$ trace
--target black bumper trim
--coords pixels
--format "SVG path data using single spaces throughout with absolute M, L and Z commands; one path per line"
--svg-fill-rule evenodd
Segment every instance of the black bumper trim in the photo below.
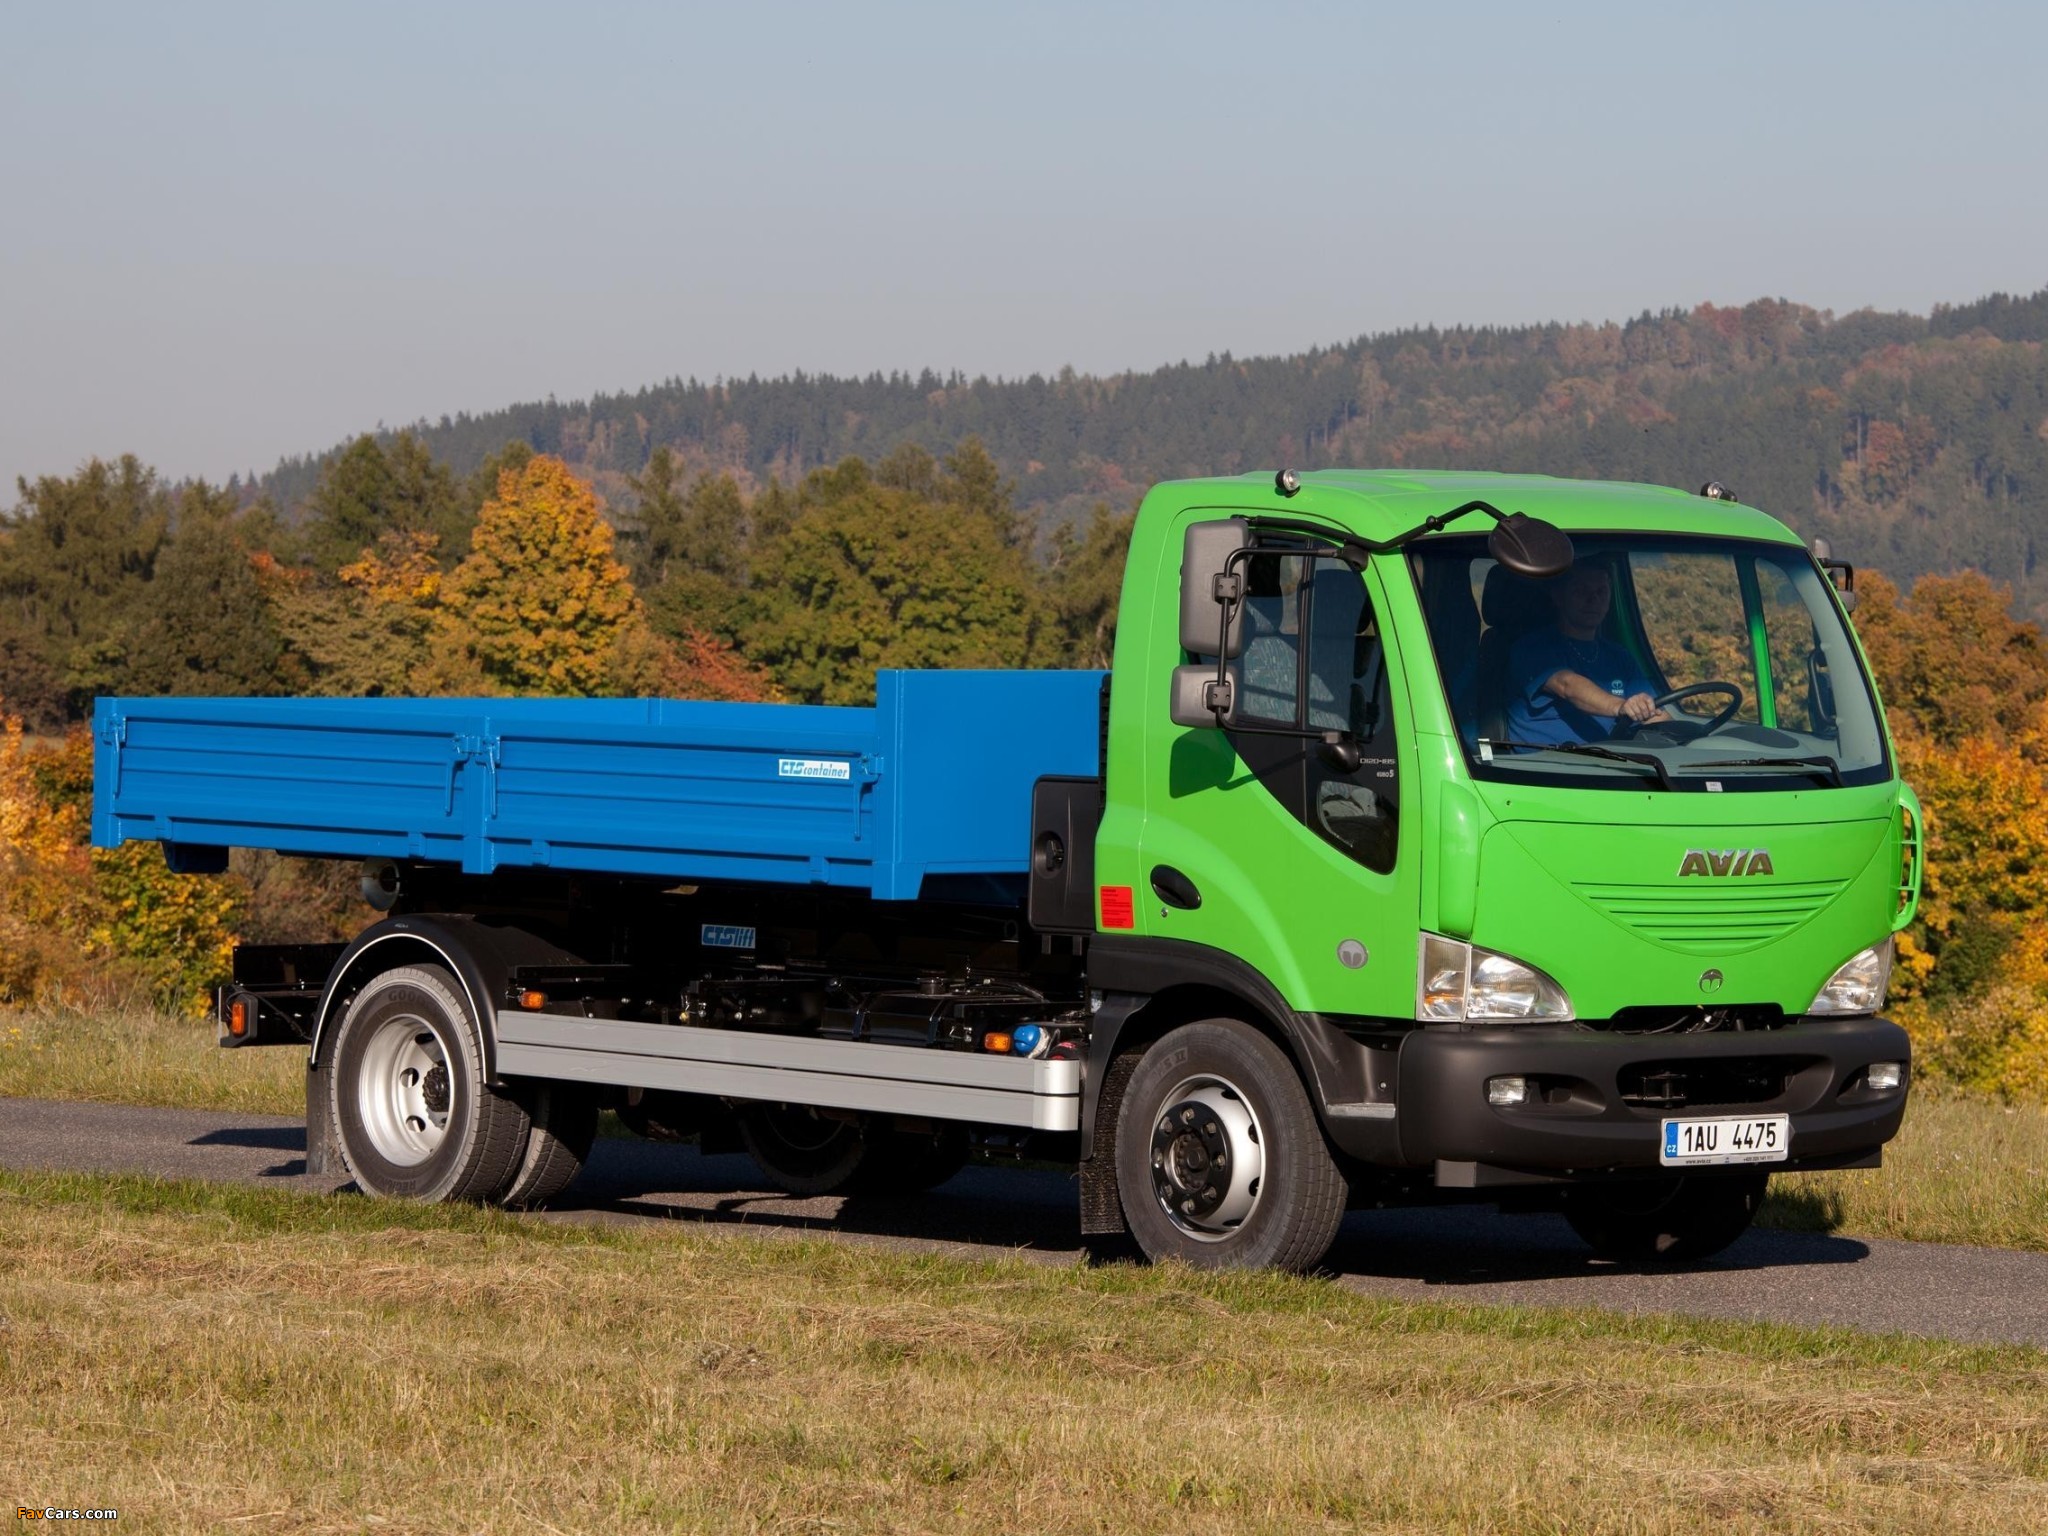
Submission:
M 1451 1178 L 1462 1179 L 1465 1165 L 1492 1170 L 1487 1182 L 1508 1182 L 1510 1174 L 1550 1177 L 1657 1169 L 1661 1120 L 1672 1115 L 1788 1114 L 1792 1128 L 1787 1163 L 1753 1166 L 1791 1171 L 1803 1166 L 1849 1166 L 1879 1148 L 1900 1128 L 1910 1085 L 1910 1042 L 1904 1030 L 1884 1019 L 1807 1020 L 1775 1030 L 1670 1035 L 1616 1035 L 1564 1026 L 1418 1030 L 1403 1042 L 1399 1057 L 1398 1142 L 1401 1164 L 1422 1169 L 1452 1164 Z M 1681 1108 L 1639 1107 L 1623 1102 L 1622 1075 L 1650 1064 L 1716 1063 L 1738 1058 L 1786 1063 L 1786 1090 L 1775 1098 L 1730 1105 L 1688 1104 Z M 1511 1074 L 1534 1077 L 1551 1089 L 1555 1102 L 1499 1109 L 1486 1103 L 1486 1079 Z M 1864 1068 L 1876 1061 L 1908 1062 L 1907 1082 L 1897 1091 L 1878 1094 L 1858 1086 Z

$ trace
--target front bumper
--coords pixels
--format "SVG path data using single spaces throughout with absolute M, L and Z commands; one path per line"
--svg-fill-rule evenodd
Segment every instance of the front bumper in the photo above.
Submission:
M 1434 1167 L 1439 1186 L 1471 1187 L 1655 1170 L 1665 1117 L 1785 1113 L 1790 1119 L 1789 1159 L 1751 1171 L 1780 1171 L 1875 1164 L 1878 1149 L 1899 1131 L 1910 1082 L 1910 1043 L 1904 1030 L 1884 1019 L 1802 1020 L 1777 1029 L 1676 1035 L 1619 1034 L 1573 1026 L 1417 1029 L 1399 1050 L 1396 1124 L 1400 1161 L 1409 1167 Z M 1505 1109 L 1487 1103 L 1486 1080 L 1510 1073 L 1535 1079 L 1536 1102 Z M 1909 1064 L 1897 1090 L 1877 1092 L 1863 1084 L 1867 1067 L 1886 1060 Z

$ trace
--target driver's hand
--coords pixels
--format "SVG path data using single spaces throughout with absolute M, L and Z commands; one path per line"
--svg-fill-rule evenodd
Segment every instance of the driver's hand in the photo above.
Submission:
M 1668 719 L 1667 715 L 1657 707 L 1653 696 L 1645 691 L 1623 699 L 1617 712 L 1618 718 L 1625 718 L 1639 724 Z

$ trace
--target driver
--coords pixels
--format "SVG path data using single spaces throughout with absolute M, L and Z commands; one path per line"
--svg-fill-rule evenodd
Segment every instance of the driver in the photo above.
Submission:
M 1611 603 L 1611 576 L 1604 566 L 1577 564 L 1547 587 L 1555 623 L 1532 630 L 1514 643 L 1509 652 L 1506 723 L 1511 740 L 1534 745 L 1605 741 L 1623 716 L 1638 725 L 1671 718 L 1656 705 L 1653 687 L 1626 650 L 1598 635 Z

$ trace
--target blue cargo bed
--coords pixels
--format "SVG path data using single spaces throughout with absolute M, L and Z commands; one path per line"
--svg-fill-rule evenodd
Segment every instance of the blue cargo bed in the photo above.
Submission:
M 874 708 L 658 700 L 102 698 L 95 704 L 94 844 L 160 839 L 179 864 L 204 867 L 214 850 L 239 846 L 310 856 L 439 860 L 473 873 L 528 866 L 700 880 L 762 881 L 852 887 L 886 899 L 915 899 L 929 876 L 1019 876 L 1027 871 L 1031 783 L 1042 775 L 1091 775 L 1098 772 L 1100 672 L 883 671 Z

